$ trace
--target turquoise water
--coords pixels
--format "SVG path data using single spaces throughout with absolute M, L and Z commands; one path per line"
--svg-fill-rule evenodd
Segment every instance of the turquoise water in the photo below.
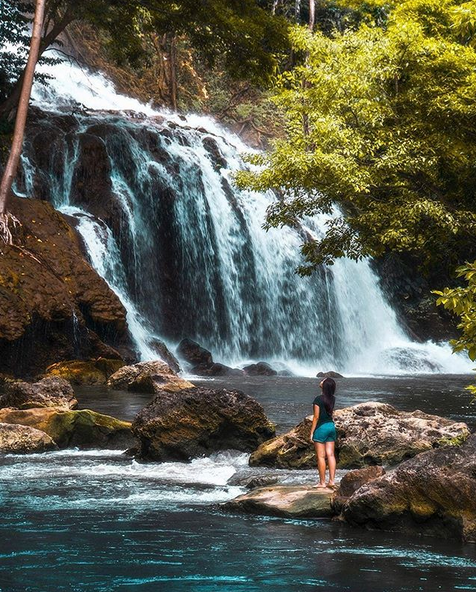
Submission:
M 5 456 L 0 459 L 0 499 L 2 514 L 0 525 L 0 592 L 19 592 L 81 591 L 90 592 L 128 591 L 132 592 L 181 591 L 203 592 L 327 590 L 365 592 L 476 590 L 476 546 L 433 538 L 409 537 L 382 532 L 360 531 L 341 524 L 323 520 L 299 521 L 229 514 L 221 510 L 220 503 L 236 496 L 243 490 L 229 479 L 247 471 L 247 455 L 228 452 L 187 464 L 177 463 L 146 464 L 138 463 L 116 451 L 73 451 L 27 456 Z M 274 406 L 268 396 L 272 381 L 255 379 L 242 385 L 245 390 L 254 386 L 256 396 L 276 415 L 270 417 L 282 424 L 295 424 L 305 400 L 306 382 L 301 385 L 301 398 L 291 401 L 288 381 L 283 393 L 275 385 Z M 315 479 L 314 472 L 280 472 L 282 482 L 309 482 Z M 423 393 L 421 401 L 431 400 L 432 386 L 424 378 L 412 384 Z M 117 410 L 122 396 L 119 392 L 108 401 Z M 355 397 L 349 382 L 346 397 Z M 463 415 L 474 413 L 474 407 L 462 410 Z M 375 388 L 383 392 L 384 383 L 374 383 Z M 128 407 L 123 409 L 124 414 L 131 413 L 130 393 Z

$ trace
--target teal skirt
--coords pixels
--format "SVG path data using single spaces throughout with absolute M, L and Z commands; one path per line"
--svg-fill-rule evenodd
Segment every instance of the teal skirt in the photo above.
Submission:
M 335 425 L 333 421 L 329 421 L 322 424 L 316 428 L 313 434 L 312 440 L 315 442 L 323 443 L 328 442 L 336 442 L 337 436 Z

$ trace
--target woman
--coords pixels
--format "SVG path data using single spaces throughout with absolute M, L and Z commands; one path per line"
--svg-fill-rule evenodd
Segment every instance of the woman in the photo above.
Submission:
M 336 468 L 335 451 L 336 431 L 333 419 L 333 413 L 335 402 L 335 396 L 336 382 L 331 378 L 325 378 L 320 384 L 322 394 L 314 399 L 313 404 L 313 409 L 314 413 L 311 430 L 311 434 L 310 438 L 314 445 L 316 453 L 319 476 L 319 483 L 316 487 L 320 488 L 331 487 L 335 486 L 335 472 Z M 327 486 L 325 481 L 326 469 L 326 456 L 329 470 L 329 480 Z

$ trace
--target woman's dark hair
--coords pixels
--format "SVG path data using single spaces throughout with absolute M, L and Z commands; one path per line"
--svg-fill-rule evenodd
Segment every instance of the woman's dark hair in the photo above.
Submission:
M 336 382 L 331 378 L 325 378 L 322 382 L 322 399 L 325 408 L 329 416 L 332 416 L 335 403 L 335 398 L 334 394 L 336 389 Z

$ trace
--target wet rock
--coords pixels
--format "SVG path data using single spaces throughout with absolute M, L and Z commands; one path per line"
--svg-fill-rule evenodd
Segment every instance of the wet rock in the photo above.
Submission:
M 167 363 L 170 368 L 176 373 L 180 372 L 181 368 L 179 363 L 177 359 L 173 354 L 168 348 L 164 342 L 158 339 L 154 338 L 148 342 L 149 347 L 155 351 L 160 359 Z
M 198 376 L 243 376 L 244 373 L 243 370 L 236 368 L 232 368 L 222 364 L 218 363 L 200 365 L 196 366 L 191 369 L 191 373 Z
M 359 469 L 352 470 L 343 476 L 339 484 L 339 487 L 332 499 L 332 507 L 335 514 L 340 514 L 345 503 L 360 487 L 386 474 L 386 472 L 384 468 L 380 466 L 370 466 Z
M 221 450 L 232 449 L 243 451 L 251 451 L 262 442 L 274 435 L 274 427 L 267 419 L 260 404 L 240 391 L 225 389 L 216 390 L 199 387 L 193 387 L 174 392 L 159 390 L 153 401 L 140 412 L 133 423 L 133 431 L 141 443 L 140 456 L 152 460 L 187 460 Z
M 78 360 L 74 360 L 56 363 L 48 367 L 45 372 L 47 376 L 60 377 L 69 381 L 73 384 L 80 385 L 95 385 L 106 384 L 110 376 L 126 364 L 121 360 L 114 359 L 98 358 L 99 359 L 86 361 Z
M 334 417 L 338 433 L 336 449 L 339 468 L 357 468 L 369 465 L 393 465 L 431 448 L 459 445 L 469 436 L 469 431 L 465 423 L 458 423 L 442 417 L 426 414 L 420 411 L 402 412 L 389 405 L 376 402 L 370 402 L 335 411 Z M 250 457 L 250 466 L 270 466 L 280 468 L 312 469 L 316 464 L 314 448 L 309 438 L 313 416 L 309 416 L 287 433 L 262 444 Z
M 319 377 L 326 378 L 343 378 L 343 375 L 340 374 L 334 371 L 328 371 L 326 372 L 318 372 L 316 375 L 316 377 L 321 378 Z
M 79 410 L 75 411 L 52 408 L 38 408 L 23 410 L 16 410 L 8 408 L 0 410 L 0 422 L 34 428 L 48 434 L 60 448 L 70 447 L 91 448 L 103 448 L 124 449 L 134 446 L 136 442 L 131 431 L 131 423 L 119 420 L 113 417 L 88 410 Z
M 40 453 L 57 449 L 55 442 L 44 432 L 31 427 L 20 425 L 13 425 L 6 423 L 0 423 L 0 453 L 8 454 L 15 453 L 23 454 L 32 453 Z
M 209 366 L 214 363 L 211 352 L 207 350 L 191 339 L 185 338 L 179 344 L 176 351 L 178 356 L 192 366 Z
M 276 516 L 291 518 L 316 518 L 331 517 L 333 513 L 331 507 L 332 489 L 318 489 L 313 487 L 297 486 L 275 486 L 255 489 L 251 492 L 238 497 L 223 506 L 227 509 L 233 511 L 240 511 L 253 514 Z
M 169 366 L 161 360 L 156 361 L 142 362 L 134 365 L 122 367 L 109 378 L 107 385 L 116 390 L 126 390 L 136 392 L 151 393 L 151 394 L 162 391 L 176 391 L 193 387 L 193 384 L 183 379 L 173 372 Z
M 379 529 L 438 536 L 442 538 L 458 538 L 468 542 L 476 543 L 476 435 L 472 435 L 463 446 L 427 451 L 401 464 L 393 471 L 359 488 L 344 505 L 341 516 L 350 524 L 371 529 Z
M 50 204 L 36 199 L 11 198 L 9 209 L 23 224 L 15 229 L 15 242 L 22 245 L 22 249 L 7 246 L 3 247 L 0 262 L 0 371 L 20 377 L 37 375 L 54 362 L 65 360 L 102 357 L 121 358 L 116 348 L 130 342 L 126 325 L 126 312 L 118 298 L 105 282 L 84 259 L 81 244 L 75 232 Z
M 55 377 L 51 378 L 45 378 L 35 383 L 29 383 L 21 381 L 16 381 L 7 383 L 5 389 L 5 394 L 0 397 L 0 408 L 10 407 L 17 409 L 25 409 L 39 407 L 56 407 L 68 409 L 73 409 L 77 407 L 78 403 L 70 383 L 62 378 Z
M 279 373 L 271 367 L 268 363 L 264 362 L 257 362 L 259 363 L 248 365 L 243 368 L 244 373 L 249 376 L 274 376 Z

